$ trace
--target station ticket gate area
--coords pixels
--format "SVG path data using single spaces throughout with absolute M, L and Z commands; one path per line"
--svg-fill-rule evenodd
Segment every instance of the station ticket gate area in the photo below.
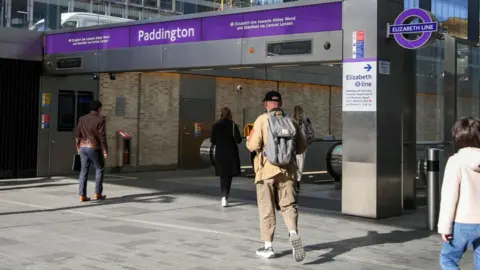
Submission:
M 342 64 L 342 147 L 334 142 L 315 142 L 326 150 L 323 158 L 315 154 L 309 155 L 325 161 L 325 169 L 338 178 L 341 167 L 342 209 L 343 214 L 374 218 L 401 215 L 405 209 L 415 208 L 416 141 L 415 134 L 415 55 L 412 50 L 427 47 L 440 36 L 445 37 L 446 55 L 451 52 L 452 37 L 438 33 L 438 23 L 432 14 L 419 9 L 403 10 L 403 6 L 393 1 L 374 2 L 366 0 L 325 1 L 306 1 L 276 5 L 165 18 L 156 21 L 128 23 L 47 33 L 45 37 L 44 69 L 48 77 L 101 76 L 94 94 L 109 102 L 109 106 L 125 108 L 114 92 L 109 92 L 108 76 L 122 77 L 122 83 L 131 84 L 134 95 L 149 94 L 141 99 L 158 102 L 149 106 L 164 109 L 162 114 L 178 118 L 178 132 L 187 135 L 197 134 L 198 128 L 185 129 L 182 120 L 198 114 L 215 115 L 216 108 L 215 80 L 202 80 L 203 85 L 199 85 L 199 81 L 183 74 L 198 74 L 204 69 L 212 69 L 210 76 L 229 77 L 217 69 L 263 67 L 291 65 L 315 65 Z M 160 157 L 151 153 L 166 148 L 178 161 L 178 139 L 170 141 L 163 136 L 164 144 L 150 145 L 151 151 L 139 148 L 140 140 L 161 141 L 147 132 L 132 140 L 133 161 L 149 155 L 147 160 L 168 163 Z M 211 147 L 202 144 L 208 136 L 200 132 L 195 145 L 188 146 L 199 163 L 201 155 L 211 157 Z M 122 122 L 121 111 L 110 119 L 118 121 L 112 126 L 130 125 L 131 129 L 153 130 L 152 123 Z M 456 70 L 450 70 L 456 62 L 450 63 L 453 53 L 445 58 L 446 85 L 455 85 Z M 450 110 L 449 102 L 456 99 L 445 94 L 446 113 L 445 126 L 450 127 L 456 117 Z M 427 32 L 407 31 L 412 18 L 419 18 L 426 26 Z M 155 72 L 170 73 L 175 82 L 149 81 Z M 133 109 L 148 116 L 162 129 L 168 130 L 168 126 L 147 113 L 145 103 Z M 205 100 L 204 109 L 184 110 L 189 104 L 199 104 Z M 169 106 L 176 99 L 187 104 L 174 111 Z M 155 93 L 172 93 L 178 90 L 177 96 L 156 97 Z M 286 78 L 272 76 L 263 80 L 282 82 Z M 444 141 L 451 142 L 451 136 L 445 132 Z M 388 30 L 384 38 L 381 34 L 387 24 Z M 406 33 L 421 36 L 408 39 Z M 39 155 L 53 152 L 40 149 Z M 177 88 L 174 83 L 191 86 Z M 208 123 L 207 117 L 198 123 Z M 200 155 L 200 148 L 205 149 L 205 154 Z M 159 84 L 169 86 L 160 90 Z M 445 150 L 446 155 L 452 154 L 450 150 Z M 44 87 L 42 94 L 49 92 Z
M 308 153 L 305 162 L 304 172 L 302 180 L 307 181 L 310 183 L 325 183 L 332 184 L 332 188 L 341 188 L 341 166 L 342 150 L 341 141 L 337 140 L 317 140 L 309 146 Z M 247 150 L 245 143 L 239 144 L 239 150 L 242 176 L 247 177 L 254 177 L 253 164 L 253 159 L 254 155 Z M 215 145 L 212 145 L 209 139 L 205 139 L 200 146 L 199 152 L 202 163 L 208 166 L 215 166 Z

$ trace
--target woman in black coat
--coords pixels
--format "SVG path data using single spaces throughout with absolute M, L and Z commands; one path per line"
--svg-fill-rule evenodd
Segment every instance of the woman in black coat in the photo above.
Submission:
M 221 118 L 213 126 L 210 140 L 213 145 L 215 145 L 215 162 L 216 176 L 220 177 L 222 197 L 222 207 L 228 207 L 228 198 L 233 176 L 240 176 L 240 161 L 239 152 L 237 144 L 241 144 L 242 140 L 238 127 L 233 121 L 231 112 L 229 108 L 226 107 L 221 110 Z

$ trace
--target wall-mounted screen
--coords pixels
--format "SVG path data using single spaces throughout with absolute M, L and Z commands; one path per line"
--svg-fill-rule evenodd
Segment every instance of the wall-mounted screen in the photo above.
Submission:
M 267 56 L 280 56 L 297 55 L 312 54 L 312 40 L 304 40 L 302 41 L 293 41 L 277 42 L 267 43 Z
M 76 57 L 72 58 L 66 58 L 58 59 L 57 62 L 57 69 L 64 69 L 81 68 L 82 66 L 82 58 L 80 57 Z

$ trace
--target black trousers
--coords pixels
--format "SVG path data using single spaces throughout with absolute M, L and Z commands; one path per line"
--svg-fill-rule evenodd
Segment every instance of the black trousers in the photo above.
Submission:
M 221 176 L 220 179 L 220 184 L 221 188 L 222 196 L 228 198 L 231 186 L 232 180 L 233 177 L 229 176 Z

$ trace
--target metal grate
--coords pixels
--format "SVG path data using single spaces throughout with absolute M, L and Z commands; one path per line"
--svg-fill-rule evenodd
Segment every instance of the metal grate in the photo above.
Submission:
M 42 71 L 42 66 L 41 62 L 5 59 L 0 59 L 0 178 L 13 178 L 34 177 L 36 172 L 39 108 L 38 110 L 39 98 L 40 76 Z

